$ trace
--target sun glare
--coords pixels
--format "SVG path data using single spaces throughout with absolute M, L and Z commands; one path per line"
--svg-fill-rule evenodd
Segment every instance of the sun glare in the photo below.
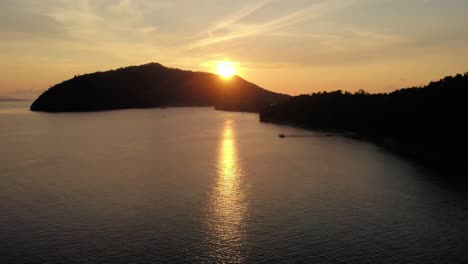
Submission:
M 222 61 L 217 64 L 217 74 L 226 79 L 230 78 L 234 75 L 236 74 L 236 70 L 232 63 L 230 62 Z

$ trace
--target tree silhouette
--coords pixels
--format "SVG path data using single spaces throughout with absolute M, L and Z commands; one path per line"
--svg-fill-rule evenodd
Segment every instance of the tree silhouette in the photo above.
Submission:
M 436 82 L 432 82 L 424 87 L 415 87 L 397 90 L 390 93 L 370 94 L 362 90 L 352 94 L 338 90 L 333 92 L 323 92 L 293 97 L 267 109 L 260 114 L 261 121 L 285 123 L 316 129 L 341 130 L 351 131 L 357 133 L 363 137 L 383 143 L 390 142 L 395 146 L 418 156 L 427 156 L 434 161 L 450 161 L 454 163 L 458 162 L 464 157 L 467 144 L 465 122 L 467 109 L 468 73 L 446 77 Z

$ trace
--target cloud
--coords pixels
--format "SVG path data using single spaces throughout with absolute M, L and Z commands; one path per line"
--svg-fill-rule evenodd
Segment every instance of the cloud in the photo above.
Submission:
M 189 49 L 199 48 L 217 43 L 248 36 L 256 35 L 290 26 L 303 21 L 314 18 L 318 18 L 333 10 L 346 7 L 354 3 L 356 0 L 344 0 L 336 1 L 325 1 L 316 3 L 302 9 L 296 10 L 280 17 L 276 17 L 265 22 L 261 23 L 253 23 L 251 24 L 239 23 L 239 21 L 265 5 L 265 1 L 252 8 L 233 16 L 235 18 L 223 21 L 213 28 L 216 30 L 211 30 L 209 36 L 194 41 L 194 44 L 189 45 Z M 218 35 L 215 33 L 221 33 Z
M 9 38 L 18 37 L 23 39 L 29 37 L 54 38 L 63 38 L 68 36 L 67 32 L 61 23 L 58 22 L 44 14 L 36 12 L 32 9 L 22 5 L 16 1 L 4 0 L 0 2 L 0 33 L 8 34 Z
M 206 35 L 207 34 L 211 34 L 215 32 L 231 26 L 239 21 L 244 18 L 250 15 L 268 4 L 272 2 L 272 0 L 263 0 L 257 2 L 238 11 L 224 19 L 220 21 L 218 21 L 214 27 L 210 29 L 198 34 L 200 36 Z
M 409 70 L 420 69 L 421 76 L 444 69 L 447 73 L 466 69 L 467 39 L 466 15 L 467 1 L 455 0 L 440 1 L 368 0 L 195 0 L 13 0 L 0 0 L 0 68 L 10 71 L 0 82 L 0 90 L 43 86 L 68 78 L 74 74 L 106 69 L 155 61 L 171 66 L 196 70 L 209 70 L 209 61 L 228 59 L 240 62 L 240 66 L 255 82 L 258 77 L 276 86 L 283 79 L 283 84 L 297 80 L 288 76 L 300 71 L 304 83 L 308 82 L 308 75 L 322 71 L 341 72 L 359 72 L 373 71 L 377 65 L 382 65 L 381 72 L 391 76 L 392 72 L 399 78 L 405 68 L 405 78 L 411 80 L 415 75 L 406 75 Z M 397 67 L 384 65 L 401 65 Z

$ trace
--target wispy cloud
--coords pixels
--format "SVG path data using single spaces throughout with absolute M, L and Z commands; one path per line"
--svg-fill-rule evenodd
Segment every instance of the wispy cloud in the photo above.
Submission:
M 229 27 L 258 10 L 272 2 L 272 0 L 263 0 L 252 4 L 252 5 L 245 7 L 224 19 L 220 21 L 217 22 L 215 26 L 207 30 L 202 32 L 197 35 L 198 37 L 202 36 L 206 36 L 206 34 L 211 34 L 221 29 Z
M 301 86 L 313 85 L 325 75 L 334 76 L 339 72 L 343 83 L 352 80 L 363 85 L 361 75 L 371 76 L 381 64 L 379 70 L 385 78 L 405 76 L 410 81 L 413 77 L 407 69 L 418 70 L 421 76 L 427 76 L 429 72 L 452 73 L 466 69 L 467 40 L 466 13 L 468 1 L 454 0 L 439 1 L 429 0 L 254 0 L 115 0 L 0 0 L 0 70 L 6 73 L 0 80 L 0 90 L 27 88 L 44 88 L 76 74 L 155 61 L 171 66 L 196 70 L 211 70 L 212 63 L 218 60 L 239 61 L 242 75 L 268 88 L 288 86 L 294 81 Z M 323 87 L 338 86 L 337 81 L 332 76 L 333 83 Z
M 243 37 L 255 35 L 290 26 L 305 20 L 320 17 L 333 10 L 346 7 L 354 3 L 357 0 L 341 0 L 339 1 L 334 0 L 330 1 L 325 1 L 313 4 L 306 8 L 294 11 L 281 17 L 277 17 L 262 23 L 249 24 L 239 23 L 240 20 L 253 12 L 264 6 L 265 1 L 246 12 L 240 12 L 239 15 L 235 15 L 233 19 L 229 19 L 218 24 L 214 29 L 219 32 L 225 32 L 216 36 L 212 34 L 207 37 L 195 40 L 193 44 L 189 45 L 189 49 L 198 48 L 221 42 Z M 216 33 L 212 29 L 211 33 Z

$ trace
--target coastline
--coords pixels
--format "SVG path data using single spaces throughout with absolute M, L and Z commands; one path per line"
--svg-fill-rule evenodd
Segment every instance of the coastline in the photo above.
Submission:
M 373 135 L 368 135 L 355 131 L 335 129 L 320 127 L 316 127 L 308 125 L 289 122 L 266 120 L 258 120 L 263 123 L 268 123 L 284 125 L 301 128 L 306 130 L 318 132 L 325 132 L 332 136 L 338 136 L 371 143 L 380 148 L 403 158 L 411 162 L 415 162 L 423 167 L 441 172 L 445 172 L 449 174 L 461 172 L 463 164 L 463 161 L 461 157 L 455 153 L 448 153 L 448 150 L 444 151 L 431 148 L 426 148 L 413 144 L 405 144 L 391 136 Z M 468 179 L 459 178 L 457 180 L 468 181 Z

